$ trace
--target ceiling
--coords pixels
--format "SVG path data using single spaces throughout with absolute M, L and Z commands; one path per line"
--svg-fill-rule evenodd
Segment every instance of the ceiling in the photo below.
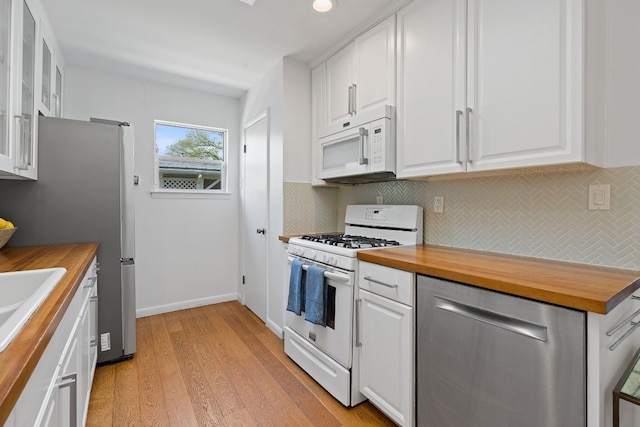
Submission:
M 237 97 L 253 86 L 281 58 L 287 56 L 310 64 L 372 22 L 395 10 L 403 0 L 340 0 L 337 8 L 327 14 L 317 14 L 310 8 L 310 0 L 256 0 L 253 6 L 237 0 L 41 0 L 67 64 L 97 68 L 112 72 L 159 81 L 165 83 Z

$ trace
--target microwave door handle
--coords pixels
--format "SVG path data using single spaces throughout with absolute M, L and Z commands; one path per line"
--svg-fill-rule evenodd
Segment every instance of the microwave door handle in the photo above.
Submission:
M 368 135 L 368 130 L 360 126 L 359 131 L 360 155 L 359 164 L 360 165 L 366 165 L 368 164 L 368 160 L 365 156 L 365 139 Z

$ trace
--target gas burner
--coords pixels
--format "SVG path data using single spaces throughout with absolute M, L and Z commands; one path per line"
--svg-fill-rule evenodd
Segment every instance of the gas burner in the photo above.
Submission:
M 359 236 L 340 234 L 328 234 L 324 235 L 305 235 L 301 237 L 303 239 L 328 245 L 350 249 L 359 249 L 394 246 L 400 245 L 399 241 Z

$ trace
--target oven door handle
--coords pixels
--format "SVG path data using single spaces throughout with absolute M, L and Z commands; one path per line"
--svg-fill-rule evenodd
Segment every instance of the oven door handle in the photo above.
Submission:
M 336 273 L 328 271 L 325 271 L 324 274 L 325 278 L 335 281 L 347 283 L 350 281 L 350 277 L 348 275 L 340 273 Z M 291 264 L 294 258 L 290 257 L 287 258 L 289 264 Z M 304 264 L 302 268 L 304 269 L 302 270 L 308 270 L 308 265 Z

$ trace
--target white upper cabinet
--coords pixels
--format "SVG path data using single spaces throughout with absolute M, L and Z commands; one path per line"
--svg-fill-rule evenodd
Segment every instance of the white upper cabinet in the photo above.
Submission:
M 467 63 L 467 98 L 465 118 L 468 122 L 468 170 L 484 170 L 549 164 L 584 161 L 582 99 L 582 66 L 583 12 L 582 0 L 533 0 L 516 2 L 509 0 L 468 0 Z
M 36 48 L 37 36 L 36 19 L 31 4 L 25 1 L 15 1 L 14 5 L 16 10 L 17 18 L 13 21 L 17 24 L 14 33 L 14 52 L 12 69 L 13 73 L 13 120 L 10 139 L 14 141 L 14 166 L 10 172 L 22 178 L 37 179 L 37 173 L 37 132 L 37 113 L 35 108 L 36 86 Z
M 56 45 L 56 40 L 48 25 L 42 6 L 37 0 L 0 0 L 0 179 L 37 179 L 37 122 L 38 114 L 59 116 L 62 110 L 61 100 L 63 79 L 63 62 Z
M 421 176 L 464 171 L 465 165 L 462 160 L 465 154 L 462 144 L 462 113 L 465 109 L 465 1 L 439 0 L 416 1 L 399 11 L 397 17 L 398 73 L 397 136 L 397 177 Z
M 45 116 L 61 117 L 61 108 L 62 82 L 62 61 L 56 41 L 46 19 L 40 18 L 39 58 L 40 94 L 38 108 L 39 112 Z
M 347 121 L 352 116 L 354 83 L 353 58 L 354 45 L 350 44 L 339 52 L 326 61 L 326 97 L 328 125 Z
M 353 83 L 354 87 L 354 115 L 383 105 L 395 105 L 396 47 L 395 43 L 396 17 L 392 16 L 354 40 L 354 67 L 355 79 Z
M 317 95 L 314 99 L 314 120 L 325 119 L 322 123 L 315 123 L 315 137 L 326 136 L 341 130 L 344 124 L 357 115 L 364 114 L 381 105 L 395 105 L 395 16 L 391 16 L 357 38 L 352 42 L 315 69 L 312 76 L 314 91 Z M 317 81 L 324 78 L 324 83 Z M 324 90 L 323 94 L 317 88 Z M 318 113 L 321 109 L 326 112 Z M 323 72 L 317 71 L 324 68 Z
M 639 129 L 637 97 L 640 91 L 637 79 L 640 63 L 637 55 L 628 55 L 640 48 L 640 6 L 633 0 L 606 2 L 595 0 L 414 0 L 397 13 L 398 72 L 397 141 L 397 177 L 405 178 L 462 172 L 483 171 L 566 164 L 589 164 L 601 167 L 640 165 L 640 153 L 634 138 Z
M 582 104 L 582 66 L 583 10 L 581 0 L 531 0 L 514 2 L 510 0 L 417 0 L 398 12 L 398 178 L 467 171 L 488 170 L 585 161 Z
M 10 131 L 9 133 L 11 119 L 10 114 L 10 76 L 11 32 L 12 28 L 11 25 L 12 9 L 10 0 L 0 0 L 0 169 L 5 170 L 9 170 L 13 168 L 12 149 L 10 142 Z

